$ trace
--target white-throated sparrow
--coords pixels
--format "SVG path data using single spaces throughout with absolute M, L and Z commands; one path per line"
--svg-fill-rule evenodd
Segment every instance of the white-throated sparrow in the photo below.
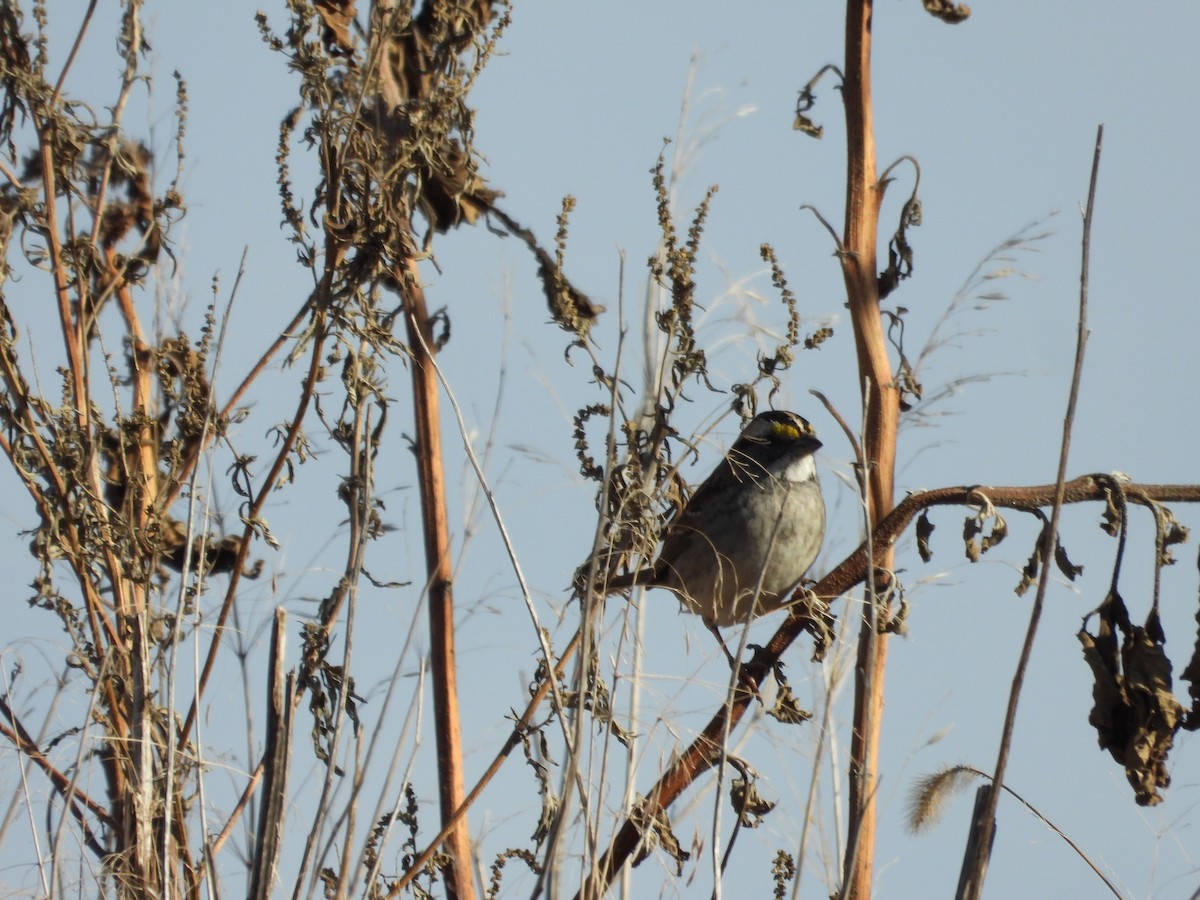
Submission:
M 805 419 L 793 412 L 773 411 L 758 415 L 746 426 L 727 454 L 667 528 L 654 566 L 608 580 L 606 594 L 637 586 L 665 588 L 674 592 L 685 606 L 702 617 L 712 630 L 774 611 L 784 605 L 818 555 L 825 535 L 825 509 L 813 455 L 822 445 Z

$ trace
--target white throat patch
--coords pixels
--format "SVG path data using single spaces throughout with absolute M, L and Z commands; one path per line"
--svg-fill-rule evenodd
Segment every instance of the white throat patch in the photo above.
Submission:
M 801 482 L 810 480 L 816 476 L 815 457 L 811 454 L 806 454 L 786 467 L 781 474 L 781 479 L 792 482 Z

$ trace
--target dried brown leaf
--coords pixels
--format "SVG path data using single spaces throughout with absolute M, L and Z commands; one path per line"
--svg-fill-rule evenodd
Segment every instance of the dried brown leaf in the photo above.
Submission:
M 767 712 L 767 714 L 784 724 L 800 724 L 812 718 L 812 714 L 801 707 L 790 686 L 786 681 L 780 681 L 774 704 Z
M 965 20 L 970 16 L 971 10 L 967 4 L 957 4 L 947 0 L 924 0 L 924 9 L 933 16 L 949 24 L 957 24 Z
M 690 853 L 684 850 L 671 828 L 671 824 L 665 810 L 660 809 L 651 817 L 646 815 L 644 801 L 639 801 L 630 815 L 630 821 L 639 828 L 642 836 L 637 854 L 634 859 L 635 866 L 648 857 L 656 849 L 661 849 L 676 862 L 677 874 L 682 874 L 683 866 L 690 857 Z
M 1055 552 L 1055 561 L 1057 566 L 1062 573 L 1068 580 L 1072 581 L 1083 572 L 1083 567 L 1074 565 L 1068 557 L 1065 549 L 1060 540 L 1056 543 Z
M 1158 561 L 1160 565 L 1173 565 L 1176 559 L 1170 549 L 1173 546 L 1187 542 L 1189 530 L 1178 522 L 1172 513 L 1167 508 L 1160 506 L 1157 508 L 1157 526 L 1160 530 L 1161 538 Z
M 1171 784 L 1166 762 L 1175 734 L 1181 726 L 1184 710 L 1172 691 L 1172 665 L 1164 650 L 1164 638 L 1156 613 L 1152 611 L 1144 626 L 1130 626 L 1123 602 L 1114 591 L 1098 611 L 1099 627 L 1094 637 L 1084 626 L 1078 633 L 1085 659 L 1093 673 L 1093 706 L 1088 720 L 1097 731 L 1099 744 L 1123 766 L 1139 805 L 1150 806 L 1163 801 L 1159 790 Z M 1119 658 L 1116 649 L 1118 632 L 1121 636 Z
M 1197 625 L 1197 633 L 1191 657 L 1181 676 L 1181 678 L 1189 683 L 1189 696 L 1191 700 L 1191 708 L 1182 727 L 1192 731 L 1200 730 L 1200 608 L 1198 608 L 1195 618 Z
M 993 526 L 989 534 L 982 539 L 981 546 L 981 552 L 985 553 L 1000 543 L 1007 537 L 1008 533 L 1007 522 L 1002 516 L 996 513 L 993 518 Z
M 932 552 L 929 543 L 929 539 L 933 532 L 935 527 L 928 517 L 928 510 L 923 510 L 916 523 L 916 532 L 917 548 L 923 562 L 929 563 L 932 558 Z
M 349 30 L 356 14 L 354 0 L 315 0 L 315 6 L 324 26 L 322 38 L 327 52 L 332 56 L 347 54 L 353 50 L 353 44 Z
M 730 788 L 730 798 L 732 807 L 739 817 L 739 822 L 743 827 L 756 828 L 762 823 L 763 818 L 773 810 L 776 804 L 765 799 L 758 790 L 754 782 L 740 778 L 736 778 L 731 781 Z
M 965 554 L 971 562 L 977 562 L 980 557 L 980 548 L 976 538 L 982 532 L 982 526 L 978 518 L 974 516 L 969 516 L 964 521 L 963 532 L 964 548 Z

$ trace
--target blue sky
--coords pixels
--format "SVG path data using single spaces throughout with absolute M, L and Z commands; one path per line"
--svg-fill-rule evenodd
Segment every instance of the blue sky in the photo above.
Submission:
M 1075 339 L 1081 217 L 1097 124 L 1106 128 L 1092 249 L 1091 334 L 1069 473 L 1119 470 L 1146 482 L 1197 482 L 1195 404 L 1197 314 L 1192 260 L 1196 238 L 1200 7 L 1184 3 L 1151 12 L 1132 4 L 981 2 L 962 26 L 935 22 L 914 2 L 882 0 L 875 15 L 876 134 L 880 167 L 907 153 L 920 160 L 924 224 L 911 233 L 916 273 L 890 300 L 907 308 L 909 350 L 917 350 L 979 260 L 1025 226 L 1046 237 L 984 270 L 1012 269 L 986 286 L 1007 296 L 954 319 L 957 337 L 932 355 L 926 387 L 981 376 L 901 438 L 899 488 L 906 491 L 952 484 L 1035 484 L 1053 481 Z M 842 221 L 843 129 L 838 93 L 826 78 L 812 115 L 826 126 L 821 142 L 791 130 L 796 92 L 822 64 L 841 61 L 839 4 L 517 3 L 511 27 L 475 93 L 478 149 L 506 210 L 549 243 L 563 195 L 577 197 L 566 260 L 577 284 L 610 309 L 594 335 L 603 358 L 613 359 L 621 298 L 635 342 L 657 230 L 650 170 L 666 136 L 689 151 L 677 190 L 681 222 L 711 183 L 720 185 L 704 235 L 700 290 L 717 386 L 725 388 L 753 372 L 755 328 L 776 329 L 784 322 L 757 247 L 774 245 L 809 326 L 832 323 L 834 340 L 796 361 L 778 401 L 813 420 L 826 443 L 820 460 L 832 516 L 823 567 L 835 564 L 858 543 L 857 505 L 844 486 L 850 451 L 808 390 L 821 389 L 853 420 L 857 417 L 852 345 L 833 246 L 804 203 Z M 226 297 L 245 247 L 248 259 L 219 383 L 227 387 L 304 299 L 307 283 L 279 226 L 274 160 L 278 122 L 297 101 L 282 59 L 262 45 L 247 6 L 147 4 L 153 95 L 138 94 L 127 125 L 148 127 L 163 154 L 171 144 L 172 69 L 187 79 L 190 107 L 179 278 L 164 287 L 195 332 L 215 274 Z M 574 472 L 570 419 L 577 406 L 602 399 L 584 365 L 568 366 L 524 247 L 476 227 L 438 239 L 439 273 L 428 266 L 429 304 L 448 309 L 455 331 L 440 359 L 479 447 L 493 433 L 488 475 L 542 610 L 551 623 L 594 530 L 592 491 Z M 976 567 L 959 556 L 959 512 L 935 513 L 935 562 L 924 566 L 907 544 L 899 557 L 912 608 L 909 636 L 893 641 L 881 781 L 878 897 L 947 896 L 954 890 L 971 800 L 960 796 L 936 831 L 914 838 L 901 826 L 912 778 L 950 763 L 990 768 L 1031 599 L 1012 594 L 1037 528 L 1014 514 L 1010 540 Z M 1068 511 L 1062 537 L 1086 574 L 1073 585 L 1053 585 L 1018 723 L 1008 782 L 1082 846 L 1130 897 L 1188 897 L 1197 886 L 1195 741 L 1180 735 L 1165 804 L 1139 810 L 1123 777 L 1087 725 L 1091 684 L 1074 635 L 1082 616 L 1104 597 L 1114 546 L 1097 528 L 1098 508 Z M 528 615 L 452 431 L 448 441 L 462 613 L 460 669 L 472 771 L 487 764 L 537 659 Z M 268 511 L 281 551 L 260 550 L 273 577 L 247 587 L 242 620 L 252 640 L 279 602 L 303 616 L 337 578 L 342 512 L 334 496 L 340 453 L 329 448 Z M 667 594 L 646 595 L 640 785 L 716 704 L 725 666 L 697 621 L 681 616 Z M 793 731 L 759 721 L 740 753 L 762 773 L 779 808 L 759 832 L 740 836 L 741 871 L 764 896 L 770 853 L 797 841 L 816 731 Z M 990 897 L 1102 896 L 1102 886 L 1061 841 L 1014 804 L 1004 801 L 988 887 Z M 421 550 L 408 450 L 408 382 L 398 362 L 392 375 L 393 429 L 379 471 L 393 533 L 372 549 L 368 567 L 377 578 L 421 581 Z M 365 595 L 355 654 L 370 718 L 414 612 L 416 590 Z M 525 840 L 538 814 L 529 781 L 516 760 L 472 821 L 485 855 Z M 1181 669 L 1195 634 L 1196 578 L 1192 545 L 1163 580 L 1168 649 Z M 237 439 L 266 453 L 265 430 L 289 414 L 298 371 L 272 371 Z M 117 68 L 107 24 L 98 21 L 75 73 L 74 91 L 102 106 Z M 1136 619 L 1149 604 L 1151 521 L 1138 512 L 1122 587 Z M 709 839 L 710 791 L 675 808 L 683 844 Z M 17 532 L 34 524 L 22 500 L 8 508 L 7 567 L 32 572 Z M 797 646 L 788 672 L 803 702 L 815 702 L 822 673 Z M 698 482 L 737 432 L 726 416 L 686 475 Z M 679 424 L 711 424 L 729 399 L 697 388 Z M 7 286 L 12 305 L 45 303 L 44 287 L 30 280 Z M 903 168 L 884 208 L 886 228 L 911 188 L 911 170 Z M 20 605 L 18 626 L 52 647 L 59 636 Z M 699 862 L 694 886 L 663 887 L 662 894 L 708 895 L 710 870 Z M 643 897 L 668 880 L 650 860 L 634 876 Z M 827 896 L 818 866 L 805 874 L 801 897 Z M 835 832 L 829 779 L 822 786 L 822 829 Z M 222 743 L 222 717 L 209 709 L 208 737 Z M 218 506 L 235 506 L 216 464 Z M 848 705 L 835 714 L 844 761 Z M 576 613 L 571 607 L 555 638 L 565 642 Z M 277 30 L 285 27 L 282 4 L 266 10 Z M 65 34 L 71 10 L 50 10 Z M 298 758 L 295 785 L 303 788 L 307 759 Z M 234 672 L 218 692 L 242 691 Z

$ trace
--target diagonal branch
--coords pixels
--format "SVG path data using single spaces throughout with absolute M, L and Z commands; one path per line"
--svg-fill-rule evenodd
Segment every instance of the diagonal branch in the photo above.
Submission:
M 72 779 L 62 772 L 47 758 L 4 699 L 0 697 L 0 715 L 10 723 L 11 727 L 0 723 L 0 734 L 7 739 L 22 753 L 38 766 L 49 779 L 58 793 L 68 800 L 71 812 L 82 828 L 87 845 L 99 857 L 103 857 L 104 850 L 93 834 L 84 817 L 83 807 L 94 815 L 107 827 L 112 828 L 115 824 L 107 808 L 89 796 L 72 783 Z

